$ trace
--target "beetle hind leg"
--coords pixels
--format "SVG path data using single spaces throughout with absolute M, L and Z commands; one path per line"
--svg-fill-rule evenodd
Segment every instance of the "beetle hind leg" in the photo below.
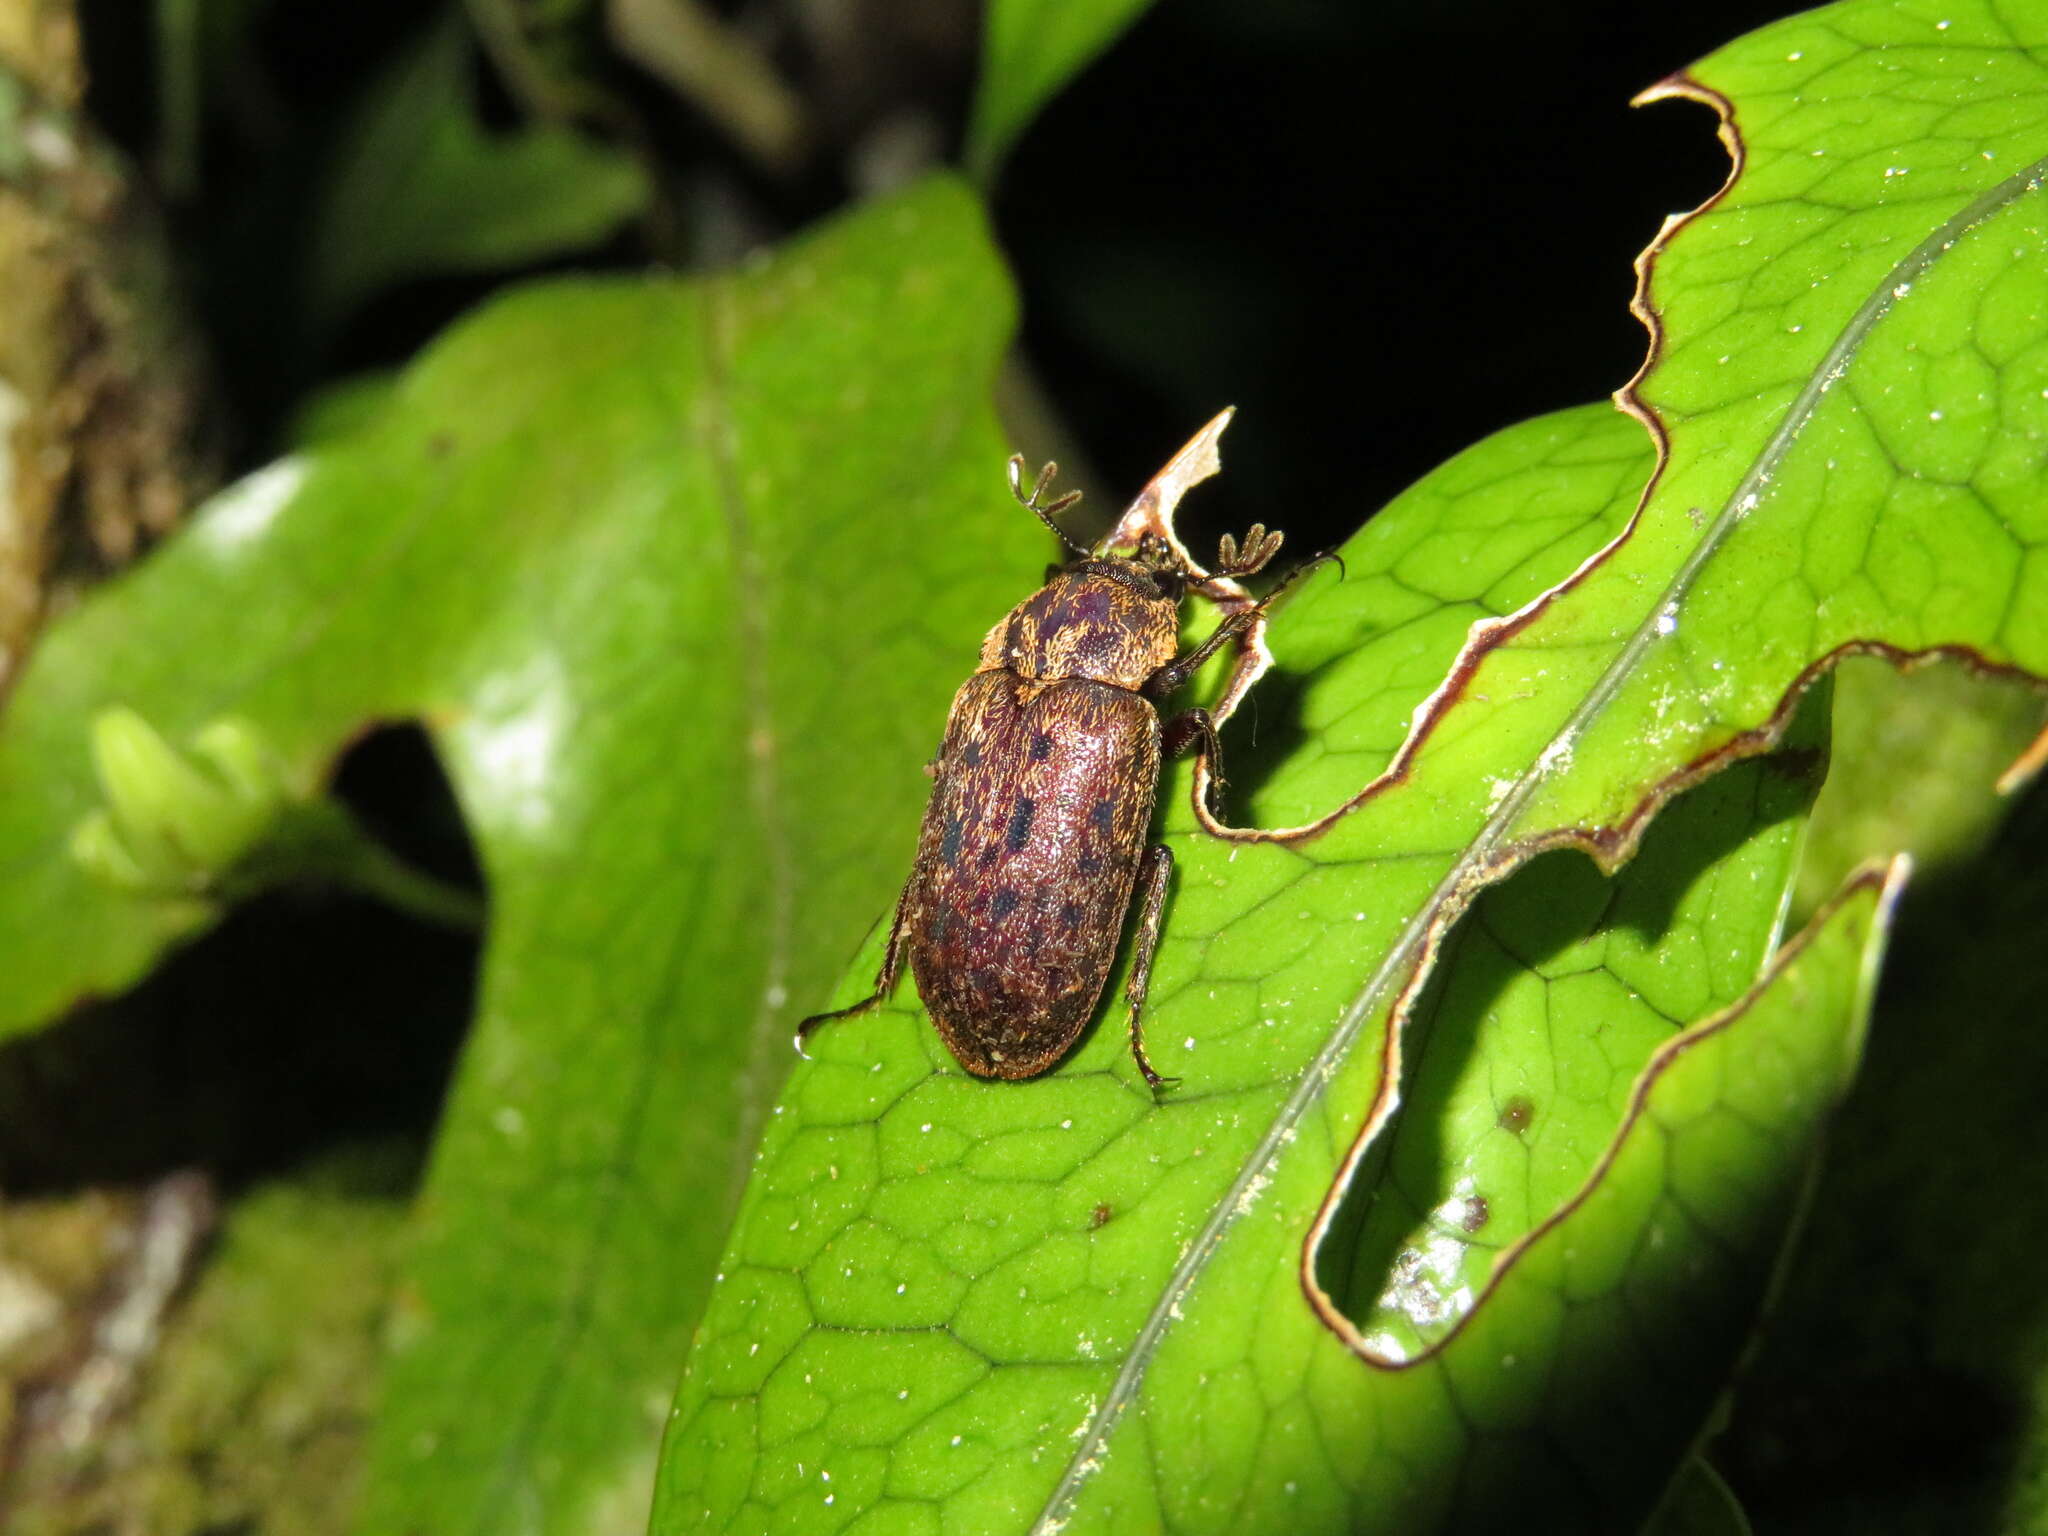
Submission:
M 1148 990 L 1152 965 L 1161 930 L 1164 907 L 1174 865 L 1172 851 L 1162 844 L 1147 849 L 1139 874 L 1140 914 L 1134 939 L 1133 961 L 1125 992 L 1129 1005 L 1129 1029 L 1132 1055 L 1143 1077 L 1154 1093 L 1177 1084 L 1181 1079 L 1164 1077 L 1153 1068 L 1143 1048 L 1142 1017 Z
M 900 975 L 910 897 L 915 876 L 903 888 L 894 911 L 884 956 L 876 978 L 874 990 L 866 997 L 849 1006 L 808 1016 L 798 1023 L 793 1043 L 798 1054 L 809 1059 L 803 1043 L 814 1031 L 828 1023 L 862 1015 L 870 1011 L 892 993 Z

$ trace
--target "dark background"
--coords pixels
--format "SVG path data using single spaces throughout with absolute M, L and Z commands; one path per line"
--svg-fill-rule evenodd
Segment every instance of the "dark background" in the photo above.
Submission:
M 1021 291 L 1028 369 L 1097 486 L 1125 496 L 1220 405 L 1237 404 L 1224 475 L 1194 506 L 1196 537 L 1259 520 L 1286 528 L 1301 548 L 1338 542 L 1399 489 L 1499 426 L 1611 393 L 1641 361 L 1645 332 L 1627 310 L 1634 258 L 1669 212 L 1694 206 L 1721 184 L 1728 164 L 1703 107 L 1629 108 L 1633 93 L 1783 10 L 1775 5 L 1385 6 L 1310 0 L 1166 0 L 1052 105 L 1021 142 L 997 188 L 994 218 Z M 2037 795 L 2001 852 L 1938 876 L 1909 903 L 1865 1074 L 1815 1204 L 1816 1227 L 1715 1457 L 1763 1530 L 1999 1530 L 1998 1491 L 2014 1471 L 2036 1315 L 2025 1237 L 2048 1220 L 2033 1107 L 2045 1069 L 2029 985 L 2048 821 Z M 397 1133 L 424 1147 L 467 1009 L 475 948 L 349 899 L 266 897 L 168 966 L 137 995 L 0 1054 L 0 1179 L 25 1191 L 141 1177 L 196 1161 L 233 1187 L 349 1139 Z M 417 4 L 377 0 L 334 7 L 258 6 L 241 45 L 261 86 L 211 102 L 198 188 L 168 210 L 229 411 L 237 468 L 269 458 L 299 402 L 325 381 L 402 362 L 501 279 L 431 279 L 379 297 L 336 338 L 311 339 L 299 292 L 311 202 L 342 115 L 423 20 Z M 695 193 L 715 188 L 752 238 L 778 239 L 849 197 L 855 145 L 890 113 L 910 111 L 958 144 L 975 57 L 971 8 L 911 24 L 906 3 L 868 6 L 872 47 L 854 65 L 807 56 L 792 33 L 781 60 L 832 123 L 830 140 L 798 175 L 767 178 L 657 84 L 598 49 L 592 62 L 662 167 L 665 215 L 572 264 L 630 269 L 724 254 L 734 236 L 691 227 Z M 450 876 L 475 879 L 457 816 L 421 739 L 398 730 L 368 740 L 343 767 L 342 790 L 399 851 Z M 130 3 L 87 5 L 94 113 L 145 167 L 155 154 L 155 42 Z M 509 124 L 513 105 L 487 70 L 479 78 L 487 114 Z M 1990 1208 L 1948 1204 L 1949 1187 L 1998 1192 Z

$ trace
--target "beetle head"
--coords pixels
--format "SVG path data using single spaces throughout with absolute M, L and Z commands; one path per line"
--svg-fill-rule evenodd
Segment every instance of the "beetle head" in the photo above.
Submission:
M 1136 549 L 1128 556 L 1097 559 L 1102 564 L 1114 562 L 1142 573 L 1149 578 L 1161 597 L 1178 604 L 1190 583 L 1200 575 L 1189 569 L 1172 545 L 1157 535 L 1147 531 Z

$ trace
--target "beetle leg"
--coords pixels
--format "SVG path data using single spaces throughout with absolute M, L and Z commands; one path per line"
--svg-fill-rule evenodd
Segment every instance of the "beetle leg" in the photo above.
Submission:
M 900 974 L 904 934 L 907 923 L 910 894 L 915 882 L 915 874 L 905 884 L 897 902 L 882 963 L 876 977 L 875 988 L 866 998 L 846 1007 L 810 1016 L 799 1022 L 794 1039 L 794 1045 L 799 1055 L 808 1055 L 803 1049 L 804 1039 L 823 1024 L 867 1013 L 887 997 L 893 990 Z
M 1198 751 L 1208 766 L 1207 796 L 1212 799 L 1226 784 L 1221 760 L 1220 741 L 1209 712 L 1196 705 L 1171 719 L 1162 727 L 1162 753 L 1169 758 L 1179 757 L 1192 748 Z
M 1163 666 L 1146 681 L 1144 691 L 1150 698 L 1163 699 L 1180 689 L 1215 653 L 1250 627 L 1262 611 L 1262 604 L 1232 612 L 1225 617 L 1211 634 L 1192 651 Z
M 1195 705 L 1168 720 L 1162 728 L 1161 746 L 1163 755 L 1169 759 L 1180 757 L 1191 749 L 1197 749 L 1209 762 L 1211 774 L 1217 783 L 1221 783 L 1220 743 L 1209 710 Z
M 1134 939 L 1133 958 L 1125 993 L 1129 1004 L 1130 1045 L 1135 1062 L 1150 1087 L 1156 1091 L 1178 1083 L 1180 1079 L 1163 1077 L 1154 1070 L 1144 1051 L 1141 1024 L 1153 960 L 1159 938 L 1165 901 L 1174 865 L 1172 853 L 1164 844 L 1148 848 L 1139 873 L 1140 914 Z

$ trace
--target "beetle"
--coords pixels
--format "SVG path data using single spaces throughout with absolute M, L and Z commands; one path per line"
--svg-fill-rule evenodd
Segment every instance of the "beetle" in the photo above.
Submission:
M 1279 593 L 1234 607 L 1205 640 L 1179 655 L 1179 614 L 1189 590 L 1236 591 L 1234 579 L 1263 570 L 1281 547 L 1282 535 L 1255 524 L 1241 541 L 1224 534 L 1215 572 L 1196 570 L 1169 536 L 1147 529 L 1129 554 L 1113 553 L 1116 529 L 1092 550 L 1073 544 L 1053 519 L 1081 493 L 1044 500 L 1058 470 L 1048 462 L 1026 492 L 1021 455 L 1008 462 L 1011 493 L 1077 555 L 987 632 L 977 668 L 952 701 L 911 873 L 900 894 L 873 992 L 858 1003 L 802 1020 L 796 1044 L 825 1023 L 866 1013 L 894 991 L 906 950 L 920 998 L 946 1046 L 969 1074 L 1023 1080 L 1051 1070 L 1093 1017 L 1132 905 L 1140 912 L 1126 993 L 1133 1060 L 1154 1091 L 1168 1085 L 1144 1053 L 1141 1019 L 1174 861 L 1166 845 L 1147 845 L 1162 760 L 1195 749 L 1207 759 L 1211 789 L 1221 786 L 1219 742 L 1209 712 L 1197 706 L 1163 719 L 1161 708 L 1221 647 L 1247 631 Z M 1214 469 L 1213 440 L 1226 412 L 1154 482 L 1155 489 L 1200 447 L 1209 455 L 1193 480 Z M 1330 555 L 1294 571 L 1285 586 Z

